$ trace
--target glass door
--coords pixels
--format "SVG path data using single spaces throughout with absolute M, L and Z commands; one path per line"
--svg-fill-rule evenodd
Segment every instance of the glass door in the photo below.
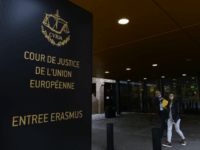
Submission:
M 135 112 L 139 112 L 142 111 L 142 107 L 141 96 L 141 85 L 138 85 L 130 84 L 130 93 L 131 107 L 131 111 Z
M 128 100 L 128 88 L 127 84 L 124 84 L 120 83 L 120 91 L 121 105 L 121 111 L 128 112 L 129 108 L 128 110 L 129 105 Z

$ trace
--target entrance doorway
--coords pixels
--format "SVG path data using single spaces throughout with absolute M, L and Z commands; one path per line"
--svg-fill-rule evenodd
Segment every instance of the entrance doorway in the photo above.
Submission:
M 115 109 L 116 111 L 116 83 L 104 83 L 104 113 L 105 111 L 105 107 L 110 106 L 112 106 L 114 110 Z

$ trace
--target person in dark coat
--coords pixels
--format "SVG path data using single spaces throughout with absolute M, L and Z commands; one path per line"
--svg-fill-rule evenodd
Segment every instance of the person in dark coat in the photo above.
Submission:
M 162 107 L 162 103 L 164 99 L 161 94 L 161 92 L 157 90 L 156 92 L 155 90 L 156 99 L 155 97 L 154 105 L 158 111 L 158 115 L 160 116 L 161 120 L 161 139 L 162 139 L 164 131 L 165 129 L 167 135 L 167 124 L 165 120 L 167 119 L 167 111 Z M 164 136 L 165 138 L 167 137 L 165 136 Z
M 175 94 L 171 93 L 169 95 L 169 100 L 168 105 L 163 108 L 166 109 L 168 113 L 167 114 L 167 120 L 166 120 L 168 125 L 167 140 L 167 144 L 163 144 L 163 146 L 168 147 L 172 147 L 171 141 L 172 133 L 172 128 L 174 124 L 175 128 L 176 132 L 180 135 L 182 142 L 181 140 L 181 144 L 185 146 L 186 144 L 186 140 L 181 130 L 180 129 L 180 123 L 181 119 L 180 112 L 180 107 L 179 103 L 175 98 L 174 100 L 174 95 Z
M 150 109 L 152 109 L 153 105 L 153 101 L 151 96 L 149 95 L 151 94 L 148 94 L 147 101 L 149 108 Z

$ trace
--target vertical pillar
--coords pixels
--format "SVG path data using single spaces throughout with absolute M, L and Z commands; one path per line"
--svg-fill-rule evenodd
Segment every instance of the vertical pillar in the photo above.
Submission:
M 141 111 L 143 107 L 143 99 L 142 101 L 143 98 L 141 92 L 141 83 L 139 86 L 139 90 L 140 102 L 140 107 Z
M 157 79 L 156 82 L 157 88 L 161 93 L 162 95 L 162 88 L 161 83 L 161 79 Z
M 197 79 L 196 80 L 197 80 L 197 87 L 198 87 L 198 100 L 200 96 L 200 72 L 197 73 Z M 199 107 L 199 110 L 200 110 L 200 107 Z M 200 104 L 200 101 L 199 101 Z M 200 105 L 199 106 L 200 106 Z
M 181 82 L 179 81 L 181 81 L 179 77 L 176 82 L 177 84 L 176 83 L 177 93 L 177 100 L 180 104 L 181 92 L 180 87 Z M 181 106 L 182 105 L 180 105 L 180 106 Z
M 176 94 L 178 102 L 179 102 L 179 103 L 181 107 L 183 102 L 181 101 L 183 101 L 182 98 L 183 100 L 182 96 L 181 83 L 181 79 L 179 78 L 175 81 L 177 81 L 176 84 L 177 82 L 176 86 L 177 94 Z
M 128 96 L 128 102 L 129 106 L 128 107 L 128 111 L 131 112 L 131 107 L 132 109 L 131 105 L 132 107 L 131 103 L 130 94 L 130 82 L 128 80 L 127 85 L 128 91 L 127 89 L 128 93 L 127 92 Z
M 182 106 L 183 101 L 182 88 L 181 84 L 181 80 L 179 80 L 179 87 L 180 99 L 180 103 Z
M 103 87 L 100 85 L 104 84 L 101 82 L 103 82 L 101 78 L 105 78 L 105 66 L 103 62 L 101 61 L 102 60 L 96 57 L 91 58 L 93 59 L 92 62 L 93 66 L 92 71 L 92 76 L 95 77 L 96 77 L 96 97 L 98 101 L 98 111 L 99 115 L 101 113 L 103 113 L 104 101 L 104 97 L 102 91 Z
M 143 99 L 142 97 L 143 103 L 143 111 L 145 114 L 148 110 L 147 109 L 147 81 L 144 81 L 143 84 L 143 94 L 142 95 Z
M 116 83 L 112 83 L 112 91 L 111 89 L 113 102 L 115 105 L 115 113 L 116 111 Z
M 97 78 L 96 81 L 96 97 L 98 101 L 98 114 L 102 113 L 101 112 L 101 100 L 100 93 L 101 83 L 99 78 Z
M 104 91 L 103 93 L 104 89 L 104 86 L 101 85 L 104 84 L 104 79 L 98 78 L 96 78 L 96 97 L 98 101 L 98 114 L 104 113 Z
M 198 100 L 200 95 L 199 93 L 200 89 L 199 88 L 200 84 L 199 86 L 200 78 L 200 74 L 199 72 L 199 76 L 197 72 L 196 81 L 196 82 L 198 90 Z
M 117 115 L 121 115 L 121 105 L 120 92 L 120 85 L 119 80 L 116 80 L 116 103 L 117 107 L 116 105 L 117 111 Z
M 164 95 L 165 97 L 164 92 L 164 83 L 163 85 L 164 82 L 162 78 L 161 80 L 161 90 L 162 94 L 161 92 L 163 98 Z

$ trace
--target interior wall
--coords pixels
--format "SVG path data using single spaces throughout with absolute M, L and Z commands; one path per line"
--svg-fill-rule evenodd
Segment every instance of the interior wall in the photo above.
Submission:
M 94 94 L 92 94 L 92 116 L 94 114 L 98 114 L 98 101 L 96 97 L 95 98 Z
M 92 111 L 95 115 L 96 113 L 99 114 L 104 113 L 104 85 L 103 87 L 104 82 L 113 83 L 115 83 L 115 80 L 104 79 L 100 78 L 94 78 L 93 76 L 92 81 L 92 83 L 96 83 L 96 98 L 93 94 L 92 99 L 92 103 L 93 103 L 92 107 Z

